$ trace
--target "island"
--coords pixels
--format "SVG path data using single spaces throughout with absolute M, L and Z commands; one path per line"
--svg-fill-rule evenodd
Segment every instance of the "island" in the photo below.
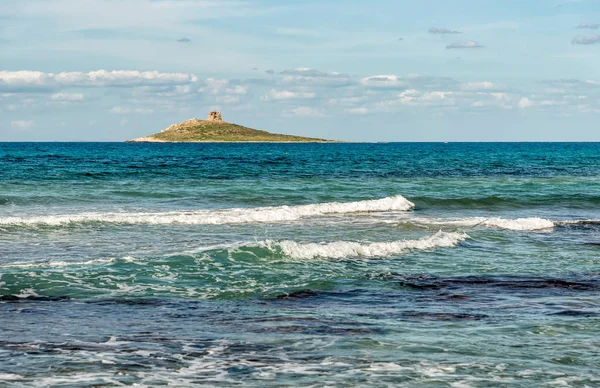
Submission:
M 195 118 L 185 121 L 181 123 L 172 125 L 158 133 L 129 140 L 126 142 L 307 142 L 314 143 L 335 142 L 330 140 L 272 133 L 266 131 L 254 129 L 223 121 L 221 112 L 215 111 L 210 111 L 207 120 L 203 120 Z

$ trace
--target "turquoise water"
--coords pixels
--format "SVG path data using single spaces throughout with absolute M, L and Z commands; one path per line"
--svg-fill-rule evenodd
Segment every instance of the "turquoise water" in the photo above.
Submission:
M 106 143 L 0 143 L 0 386 L 197 385 L 214 386 L 437 386 L 441 387 L 534 386 L 599 386 L 600 378 L 600 143 L 460 144 L 128 144 Z

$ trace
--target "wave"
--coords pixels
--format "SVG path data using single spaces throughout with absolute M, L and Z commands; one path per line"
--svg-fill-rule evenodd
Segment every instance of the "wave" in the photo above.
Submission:
M 497 217 L 488 218 L 482 217 L 472 217 L 468 218 L 445 219 L 435 218 L 410 218 L 406 221 L 415 224 L 422 224 L 440 226 L 467 227 L 473 228 L 478 226 L 503 229 L 517 231 L 537 231 L 550 230 L 556 227 L 577 226 L 600 225 L 600 220 L 596 219 L 570 220 L 552 220 L 535 217 L 511 219 L 505 219 Z
M 388 220 L 383 222 L 395 224 L 431 225 L 437 227 L 442 227 L 447 226 L 461 228 L 469 228 L 482 227 L 503 229 L 515 231 L 548 231 L 557 227 L 594 226 L 600 225 L 600 219 L 582 219 L 560 220 L 554 220 L 537 217 L 529 217 L 509 219 L 498 217 L 478 217 L 456 218 L 422 218 L 408 216 L 399 220 Z
M 419 224 L 427 224 L 439 226 L 472 227 L 482 226 L 484 227 L 504 229 L 516 231 L 527 231 L 546 230 L 553 229 L 557 224 L 557 222 L 537 217 L 510 219 L 505 219 L 497 217 L 490 218 L 478 217 L 472 217 L 468 218 L 446 219 L 433 218 L 429 219 L 425 218 L 411 218 L 408 222 Z
M 286 257 L 296 259 L 324 258 L 385 257 L 415 249 L 422 250 L 432 250 L 436 248 L 451 247 L 468 238 L 468 234 L 455 232 L 449 233 L 440 231 L 436 234 L 419 239 L 387 242 L 364 243 L 339 241 L 328 243 L 303 243 L 287 240 L 278 241 L 268 240 L 257 242 L 239 242 L 199 247 L 198 249 L 183 252 L 169 253 L 161 258 L 153 259 L 128 256 L 92 259 L 83 261 L 55 261 L 51 260 L 32 262 L 13 262 L 0 265 L 0 270 L 41 269 L 48 269 L 70 267 L 98 267 L 111 266 L 115 264 L 128 264 L 160 266 L 166 262 L 172 263 L 183 258 L 193 258 L 197 255 L 216 255 L 227 253 L 231 257 L 241 253 L 250 253 L 264 256 L 265 251 Z
M 493 218 L 485 220 L 482 224 L 488 227 L 492 227 L 511 230 L 519 231 L 542 230 L 551 229 L 556 225 L 553 221 L 536 217 L 530 218 L 507 219 L 497 218 Z
M 85 261 L 51 261 L 51 260 L 39 262 L 15 262 L 7 264 L 0 265 L 0 269 L 19 268 L 39 268 L 68 267 L 77 266 L 100 265 L 104 265 L 111 264 L 118 260 L 126 262 L 132 262 L 136 260 L 133 257 L 127 256 L 119 259 L 113 258 L 93 259 Z
M 0 218 L 0 225 L 63 225 L 75 223 L 90 223 L 94 222 L 103 223 L 138 224 L 195 224 L 200 225 L 253 223 L 291 221 L 303 218 L 332 214 L 342 214 L 362 212 L 407 211 L 414 208 L 414 204 L 400 195 L 380 199 L 343 203 L 335 202 L 293 206 L 264 207 L 258 208 L 237 208 L 217 210 L 183 211 L 179 212 L 133 213 L 91 213 L 22 217 L 8 217 Z
M 449 233 L 441 231 L 433 235 L 414 240 L 404 240 L 389 242 L 362 243 L 356 242 L 339 241 L 327 243 L 303 243 L 287 240 L 277 242 L 268 240 L 259 244 L 273 252 L 295 259 L 310 259 L 319 258 L 338 259 L 364 257 L 362 258 L 387 257 L 396 254 L 404 253 L 411 250 L 432 250 L 437 248 L 452 247 L 456 246 L 460 242 L 470 237 L 464 233 Z

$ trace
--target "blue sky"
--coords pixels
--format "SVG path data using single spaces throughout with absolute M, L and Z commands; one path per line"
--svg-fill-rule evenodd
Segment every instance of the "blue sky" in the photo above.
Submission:
M 600 0 L 421 0 L 417 1 L 295 0 L 0 0 L 0 141 L 119 141 L 160 131 L 168 125 L 194 117 L 204 118 L 210 109 L 221 109 L 225 120 L 269 131 L 356 141 L 600 141 Z

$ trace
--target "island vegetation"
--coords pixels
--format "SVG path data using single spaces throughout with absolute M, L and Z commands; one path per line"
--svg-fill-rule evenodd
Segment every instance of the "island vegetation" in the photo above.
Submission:
M 298 136 L 271 133 L 263 130 L 258 130 L 223 121 L 220 112 L 210 112 L 208 120 L 202 120 L 194 118 L 181 123 L 172 125 L 161 132 L 151 135 L 130 140 L 128 142 L 331 142 L 331 140 Z

